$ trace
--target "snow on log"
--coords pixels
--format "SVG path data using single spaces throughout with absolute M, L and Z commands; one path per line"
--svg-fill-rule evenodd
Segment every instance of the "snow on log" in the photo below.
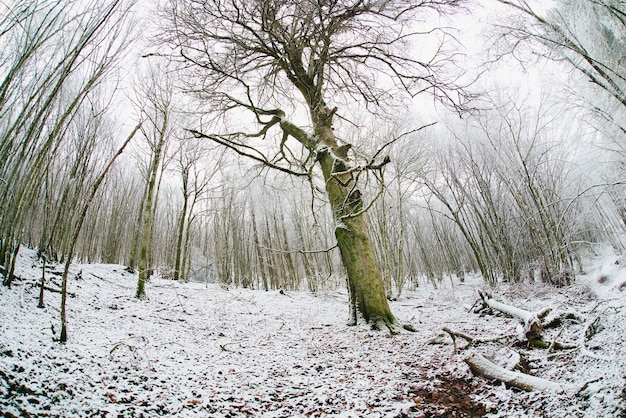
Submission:
M 526 336 L 529 340 L 540 339 L 543 328 L 540 318 L 546 316 L 550 309 L 546 308 L 542 309 L 539 313 L 535 313 L 494 300 L 490 295 L 480 290 L 479 289 L 479 294 L 485 306 L 494 309 L 511 316 L 520 319 L 523 323 Z
M 509 387 L 514 387 L 529 391 L 549 391 L 558 393 L 571 390 L 569 386 L 538 377 L 506 369 L 493 363 L 477 352 L 470 352 L 465 359 L 465 361 L 476 376 L 481 376 L 491 380 L 496 380 L 504 383 Z

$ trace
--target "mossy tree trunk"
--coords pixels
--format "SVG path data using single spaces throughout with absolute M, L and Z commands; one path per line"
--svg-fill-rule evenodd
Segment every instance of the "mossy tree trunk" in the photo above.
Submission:
M 335 234 L 343 263 L 346 270 L 349 295 L 349 306 L 350 324 L 355 325 L 362 319 L 374 329 L 386 329 L 393 333 L 398 333 L 402 328 L 392 313 L 387 300 L 381 271 L 375 256 L 374 248 L 368 234 L 364 214 L 362 194 L 358 188 L 354 176 L 350 171 L 352 167 L 345 151 L 340 151 L 331 126 L 332 119 L 321 113 L 316 115 L 313 110 L 313 116 L 316 138 L 327 147 L 318 153 L 318 160 L 322 170 L 333 215 L 335 219 Z
M 350 324 L 358 324 L 359 315 L 374 328 L 379 329 L 387 328 L 394 333 L 399 331 L 400 327 L 390 309 L 388 304 L 380 270 L 376 261 L 373 249 L 361 216 L 344 222 L 346 227 L 336 227 L 335 232 L 343 263 L 347 271 L 348 285 L 350 296 Z

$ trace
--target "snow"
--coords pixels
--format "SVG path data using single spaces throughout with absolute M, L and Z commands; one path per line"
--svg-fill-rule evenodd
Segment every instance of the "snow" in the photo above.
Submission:
M 483 283 L 478 277 L 422 285 L 390 304 L 400 322 L 413 324 L 419 331 L 393 336 L 359 327 L 347 327 L 347 295 L 339 290 L 311 293 L 228 289 L 211 284 L 174 282 L 155 277 L 147 285 L 148 301 L 133 299 L 137 276 L 125 271 L 123 265 L 72 265 L 69 291 L 77 295 L 68 299 L 68 343 L 58 344 L 60 294 L 47 291 L 44 309 L 37 308 L 38 288 L 28 284 L 40 279 L 41 266 L 32 250 L 21 250 L 16 281 L 11 289 L 0 286 L 0 411 L 6 416 L 136 416 L 227 417 L 250 416 L 277 417 L 295 416 L 384 417 L 490 416 L 497 417 L 555 416 L 594 417 L 624 416 L 626 412 L 626 297 L 618 286 L 626 280 L 624 264 L 605 257 L 570 287 L 558 289 L 541 284 L 501 285 L 491 291 L 495 297 L 534 312 L 548 305 L 560 312 L 575 312 L 582 320 L 567 320 L 559 327 L 546 331 L 546 338 L 576 343 L 584 340 L 587 352 L 581 349 L 553 351 L 512 347 L 521 353 L 532 375 L 582 388 L 577 394 L 526 393 L 475 377 L 463 360 L 472 349 L 487 355 L 515 342 L 516 320 L 501 315 L 468 313 Z M 506 340 L 465 349 L 464 342 L 457 339 L 456 353 L 449 337 L 441 331 L 444 326 L 476 336 L 513 335 Z M 59 288 L 59 276 L 47 274 L 51 286 Z M 592 334 L 588 339 L 583 334 L 597 317 Z

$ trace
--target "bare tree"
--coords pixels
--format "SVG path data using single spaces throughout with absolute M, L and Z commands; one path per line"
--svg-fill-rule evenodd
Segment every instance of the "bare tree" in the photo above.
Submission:
M 182 198 L 182 206 L 178 220 L 173 278 L 175 280 L 183 280 L 187 279 L 186 271 L 188 266 L 189 248 L 191 229 L 195 216 L 194 211 L 198 202 L 208 190 L 210 183 L 217 171 L 212 165 L 201 169 L 202 156 L 206 151 L 196 139 L 188 138 L 180 142 L 176 158 L 177 170 L 180 174 Z M 219 157 L 215 164 L 219 164 Z
M 78 213 L 78 217 L 73 227 L 72 236 L 67 253 L 62 276 L 62 289 L 61 312 L 61 331 L 59 341 L 63 343 L 67 341 L 66 307 L 67 293 L 67 286 L 69 270 L 73 257 L 75 244 L 81 231 L 84 221 L 90 206 L 99 188 L 106 176 L 118 157 L 119 157 L 141 127 L 141 122 L 132 131 L 114 155 L 110 159 L 102 171 L 92 184 L 89 192 Z
M 4 285 L 10 285 L 19 244 L 25 240 L 26 220 L 36 212 L 41 183 L 61 154 L 73 121 L 82 111 L 127 44 L 128 39 L 125 24 L 132 1 L 112 0 L 105 2 L 78 2 L 70 0 L 52 2 L 32 1 L 3 3 L 0 21 L 1 75 L 0 90 L 0 202 L 0 262 L 5 268 Z
M 600 104 L 596 103 L 591 105 L 609 124 L 617 126 L 623 136 L 626 132 L 626 57 L 623 52 L 626 48 L 626 7 L 623 1 L 605 0 L 559 0 L 549 7 L 522 0 L 497 0 L 519 12 L 524 18 L 506 24 L 503 33 L 509 49 L 501 52 L 510 52 L 526 45 L 530 41 L 548 47 L 541 51 L 544 56 L 567 63 L 608 96 L 610 100 Z M 614 104 L 619 107 L 621 116 L 615 115 Z M 624 151 L 623 144 L 620 150 Z
M 140 108 L 142 117 L 145 121 L 141 130 L 147 144 L 149 160 L 144 171 L 145 187 L 144 198 L 141 209 L 137 248 L 139 252 L 138 260 L 138 281 L 136 295 L 138 299 L 146 299 L 145 284 L 151 273 L 152 267 L 152 246 L 157 204 L 162 174 L 168 161 L 167 152 L 169 144 L 172 139 L 172 99 L 173 89 L 171 81 L 164 72 L 159 69 L 154 69 L 148 80 L 138 87 L 139 91 L 137 101 Z
M 178 53 L 187 70 L 189 87 L 221 114 L 209 133 L 201 126 L 190 131 L 197 136 L 209 139 L 263 165 L 293 175 L 312 179 L 315 165 L 321 170 L 326 193 L 336 222 L 335 234 L 348 278 L 351 324 L 362 318 L 373 327 L 398 332 L 401 327 L 388 307 L 380 271 L 362 214 L 372 205 L 364 199 L 360 183 L 367 175 L 376 177 L 388 162 L 385 151 L 387 144 L 368 157 L 357 158 L 350 150 L 352 144 L 341 141 L 333 129 L 352 126 L 343 122 L 349 108 L 339 110 L 340 100 L 358 103 L 373 111 L 386 104 L 427 91 L 444 100 L 454 102 L 460 92 L 443 79 L 442 60 L 447 57 L 443 43 L 447 36 L 442 29 L 424 22 L 459 5 L 457 0 L 410 2 L 395 0 L 308 0 L 286 1 L 260 0 L 172 0 L 168 12 L 170 24 L 163 36 Z M 410 54 L 410 45 L 422 36 L 427 42 L 437 39 L 427 56 L 417 57 Z M 308 115 L 310 130 L 289 121 L 288 113 L 294 117 Z M 228 119 L 237 117 L 244 129 L 229 129 Z M 247 120 L 242 116 L 245 111 L 250 116 Z

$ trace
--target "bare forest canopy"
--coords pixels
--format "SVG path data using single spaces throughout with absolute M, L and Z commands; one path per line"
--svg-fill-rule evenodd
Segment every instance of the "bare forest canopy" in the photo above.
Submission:
M 153 273 L 173 280 L 218 282 L 231 287 L 317 291 L 345 286 L 348 277 L 351 317 L 394 332 L 400 329 L 385 300 L 398 297 L 406 288 L 478 272 L 487 283 L 543 281 L 558 286 L 570 284 L 585 267 L 585 259 L 602 247 L 623 254 L 626 243 L 626 15 L 625 3 L 611 0 L 557 0 L 547 7 L 542 2 L 442 0 L 419 2 L 396 0 L 168 0 L 159 7 L 136 0 L 24 0 L 3 2 L 0 11 L 0 266 L 4 285 L 11 286 L 19 246 L 36 247 L 43 262 L 85 261 L 123 264 L 138 274 L 137 298 L 150 294 L 148 280 Z

